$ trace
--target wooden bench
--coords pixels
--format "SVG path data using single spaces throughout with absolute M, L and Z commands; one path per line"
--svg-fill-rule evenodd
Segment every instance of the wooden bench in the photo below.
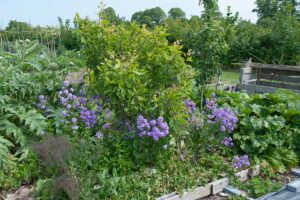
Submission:
M 238 89 L 245 90 L 250 93 L 273 93 L 279 88 L 287 89 L 295 92 L 300 94 L 300 66 L 275 65 L 269 64 L 264 64 L 251 62 L 251 58 L 246 64 L 245 67 L 240 69 L 240 80 L 238 85 Z

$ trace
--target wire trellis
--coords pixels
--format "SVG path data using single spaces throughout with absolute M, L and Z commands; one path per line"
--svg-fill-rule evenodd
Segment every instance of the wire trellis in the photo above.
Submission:
M 15 43 L 15 41 L 20 40 L 37 40 L 41 43 L 45 45 L 47 48 L 48 52 L 53 52 L 55 53 L 57 48 L 60 43 L 61 39 L 61 33 L 59 29 L 57 29 L 53 28 L 53 29 L 42 30 L 22 31 L 0 31 L 0 51 L 6 51 L 11 52 L 12 50 L 11 45 Z

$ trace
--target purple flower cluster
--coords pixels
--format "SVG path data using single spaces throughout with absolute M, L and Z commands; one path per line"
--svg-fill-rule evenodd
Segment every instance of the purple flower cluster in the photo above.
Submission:
M 224 137 L 221 143 L 225 146 L 228 147 L 233 147 L 234 145 L 233 141 L 231 137 Z
M 80 115 L 81 120 L 85 123 L 86 127 L 86 128 L 90 128 L 95 126 L 97 119 L 97 117 L 95 111 L 91 110 L 90 111 L 87 107 L 83 107 L 81 110 Z
M 58 95 L 60 99 L 61 104 L 68 110 L 71 110 L 73 108 L 79 107 L 78 101 L 78 97 L 77 96 L 73 94 L 74 90 L 73 88 L 68 88 L 70 84 L 69 83 L 69 82 L 65 80 L 63 83 L 64 86 L 61 91 L 58 92 Z
M 214 92 L 211 96 L 212 99 L 208 99 L 207 97 L 206 102 L 206 107 L 208 110 L 212 110 L 211 111 L 216 109 L 217 107 L 217 102 L 216 104 L 217 98 L 216 100 L 215 95 Z
M 95 135 L 95 138 L 98 139 L 103 139 L 104 135 L 99 131 L 97 131 Z
M 236 127 L 238 121 L 237 114 L 232 111 L 228 108 L 217 108 L 216 97 L 215 99 L 215 94 L 212 94 L 212 99 L 206 99 L 206 107 L 211 113 L 212 114 L 208 115 L 208 123 L 220 123 L 220 131 L 222 132 L 229 131 L 227 132 L 232 132 Z
M 41 110 L 46 110 L 46 99 L 44 95 L 40 95 L 39 98 L 39 103 L 37 104 L 38 108 L 43 109 Z
M 191 100 L 189 99 L 185 100 L 184 102 L 189 114 L 191 115 L 195 112 L 196 108 L 196 104 Z
M 248 155 L 243 155 L 245 156 L 234 156 L 233 161 L 233 167 L 237 169 L 241 168 L 245 166 L 246 167 L 250 166 L 250 163 Z
M 227 108 L 226 109 L 220 108 L 219 108 L 212 110 L 212 111 L 211 115 L 208 115 L 208 122 L 211 123 L 220 123 L 220 131 L 222 132 L 229 131 L 227 132 L 232 132 L 236 127 L 238 120 L 235 113 L 231 111 L 231 110 Z
M 160 117 L 156 120 L 152 120 L 148 121 L 147 119 L 142 116 L 139 116 L 137 119 L 137 128 L 139 132 L 140 133 L 138 133 L 140 137 L 147 136 L 152 137 L 154 141 L 158 141 L 160 139 L 158 138 L 163 138 L 167 136 L 169 133 L 169 128 L 167 123 L 165 122 L 164 121 L 163 117 Z

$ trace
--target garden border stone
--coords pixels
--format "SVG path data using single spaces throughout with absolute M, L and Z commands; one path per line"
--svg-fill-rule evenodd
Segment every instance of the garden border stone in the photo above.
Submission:
M 300 177 L 300 169 L 296 168 L 293 168 L 292 170 L 292 174 L 296 176 Z
M 186 192 L 181 196 L 175 192 L 170 193 L 157 198 L 155 199 L 158 200 L 195 200 L 214 194 L 216 194 L 224 190 L 224 188 L 229 186 L 229 179 L 230 178 L 227 177 L 220 179 L 207 184 L 207 185 L 200 187 L 198 187 L 190 191 Z M 260 166 L 258 165 L 253 167 L 246 170 L 241 171 L 235 174 L 235 176 L 239 178 L 239 180 L 244 181 L 251 177 L 258 175 L 260 172 Z

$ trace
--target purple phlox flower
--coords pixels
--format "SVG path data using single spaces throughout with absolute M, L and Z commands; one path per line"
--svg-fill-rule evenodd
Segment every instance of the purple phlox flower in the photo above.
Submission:
M 150 124 L 149 124 L 147 119 L 142 116 L 139 116 L 137 120 L 137 127 L 139 131 L 142 131 L 147 130 L 147 132 L 150 128 Z
M 97 107 L 97 111 L 100 112 L 104 109 L 103 108 L 101 104 L 100 103 Z
M 69 93 L 69 92 L 66 88 L 63 92 L 64 95 L 68 95 Z
M 225 146 L 228 147 L 233 147 L 234 145 L 233 141 L 231 137 L 224 137 L 221 143 Z
M 196 109 L 196 105 L 192 100 L 188 99 L 184 101 L 184 102 L 189 114 L 193 114 L 194 113 Z
M 80 104 L 85 105 L 87 102 L 86 98 L 81 97 L 80 100 Z
M 73 117 L 71 121 L 72 121 L 72 122 L 74 125 L 77 121 L 77 119 Z
M 46 101 L 47 103 L 45 96 L 43 95 L 41 95 L 37 98 L 39 99 L 39 103 L 37 104 L 38 108 L 43 109 L 41 110 L 46 110 Z
M 155 126 L 156 124 L 156 120 L 152 120 L 149 122 L 151 126 Z
M 80 107 L 80 103 L 79 102 L 75 102 L 75 108 L 79 108 Z
M 41 101 L 45 100 L 45 96 L 44 95 L 40 95 L 39 98 L 40 102 Z
M 65 110 L 64 109 L 61 113 L 61 114 L 63 117 L 67 117 L 68 116 L 68 112 Z
M 72 92 L 71 94 L 70 92 L 67 96 L 67 99 L 72 100 L 73 96 Z
M 212 98 L 214 99 L 209 100 L 211 99 L 206 99 L 206 107 L 208 110 L 212 110 L 216 109 L 217 105 L 216 100 L 216 98 Z
M 106 109 L 105 112 L 105 119 L 109 119 L 108 120 L 112 119 L 111 111 L 108 109 Z
M 105 123 L 102 127 L 103 129 L 107 129 L 110 128 L 110 124 L 109 123 Z
M 69 111 L 72 107 L 69 103 L 66 107 Z
M 80 115 L 81 120 L 85 123 L 86 127 L 86 128 L 90 128 L 94 126 L 95 126 L 95 125 L 97 121 L 97 117 L 95 113 L 96 112 L 92 110 L 88 110 L 88 108 L 87 107 L 83 107 L 81 110 Z
M 237 156 L 234 156 L 233 161 L 233 167 L 237 169 L 244 167 L 246 167 L 250 166 L 250 163 L 248 155 L 244 155 L 239 157 L 240 156 L 235 155 Z
M 104 135 L 99 131 L 97 133 L 96 131 L 95 138 L 99 139 L 103 139 Z
M 229 132 L 233 132 L 237 125 L 238 119 L 235 113 L 230 110 L 231 109 L 225 108 L 227 109 L 220 108 L 216 108 L 212 111 L 211 115 L 208 115 L 208 123 L 220 123 L 220 131 L 223 132 L 227 131 Z
M 63 83 L 64 87 L 69 87 L 69 81 L 65 80 Z
M 152 137 L 154 141 L 158 141 L 161 138 L 166 137 L 169 133 L 169 128 L 167 123 L 165 122 L 164 121 L 163 117 L 160 117 L 156 120 L 151 120 L 149 123 L 147 119 L 142 116 L 139 116 L 137 119 L 137 128 L 139 132 L 138 134 L 140 137 L 147 136 Z
M 73 125 L 72 128 L 74 130 L 78 130 L 79 126 L 75 125 Z
M 79 91 L 79 96 L 84 96 L 85 94 L 84 95 L 84 90 L 82 89 L 80 90 Z

